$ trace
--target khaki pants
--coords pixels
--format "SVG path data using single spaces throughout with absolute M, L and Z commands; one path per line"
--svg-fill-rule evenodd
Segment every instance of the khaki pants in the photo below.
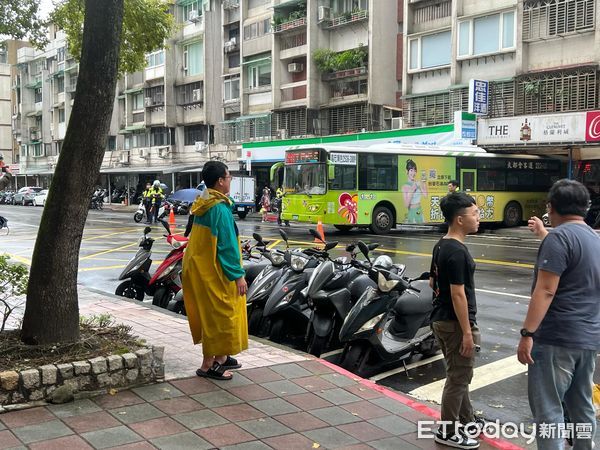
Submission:
M 462 331 L 458 321 L 437 321 L 432 324 L 433 331 L 445 358 L 447 375 L 442 396 L 441 419 L 445 421 L 459 422 L 464 425 L 474 420 L 473 410 L 469 396 L 469 385 L 473 375 L 474 357 L 466 358 L 459 354 L 462 341 Z M 473 324 L 472 328 L 473 339 L 476 345 L 480 345 L 480 332 L 477 326 Z

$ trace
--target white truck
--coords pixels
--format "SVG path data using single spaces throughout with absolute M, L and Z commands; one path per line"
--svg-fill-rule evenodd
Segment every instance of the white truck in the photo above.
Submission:
M 244 219 L 248 213 L 255 209 L 255 178 L 248 176 L 233 176 L 231 181 L 230 190 L 230 195 L 233 199 L 235 204 L 235 211 L 238 215 L 240 219 Z

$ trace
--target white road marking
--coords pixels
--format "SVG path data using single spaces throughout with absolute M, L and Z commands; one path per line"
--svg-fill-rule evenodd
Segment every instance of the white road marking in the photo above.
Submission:
M 321 354 L 320 358 L 324 359 L 327 357 L 332 356 L 343 353 L 343 349 L 338 349 L 336 350 L 335 350 Z
M 482 289 L 476 289 L 476 292 L 480 292 L 497 295 L 503 296 L 507 296 L 517 298 L 529 300 L 531 297 L 527 295 L 514 294 L 505 292 L 497 291 Z
M 412 363 L 406 366 L 406 370 L 409 370 L 443 359 L 443 354 L 439 354 L 432 357 L 419 360 Z M 395 369 L 378 374 L 369 379 L 373 381 L 377 381 L 399 373 L 405 372 L 405 367 L 400 367 Z
M 520 374 L 527 372 L 529 366 L 520 364 L 515 354 L 510 356 L 482 366 L 475 368 L 473 378 L 468 390 L 471 392 Z M 442 379 L 415 389 L 409 392 L 408 394 L 420 400 L 426 400 L 441 403 L 441 400 L 445 379 Z

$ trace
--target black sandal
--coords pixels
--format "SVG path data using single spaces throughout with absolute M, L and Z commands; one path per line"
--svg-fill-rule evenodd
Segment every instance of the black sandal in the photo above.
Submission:
M 227 359 L 220 365 L 223 367 L 227 370 L 238 369 L 242 367 L 242 364 L 240 363 L 234 358 L 230 356 L 227 356 Z
M 210 369 L 206 371 L 202 371 L 200 368 L 196 370 L 196 376 L 220 380 L 231 380 L 233 375 L 231 374 L 227 376 L 223 373 L 228 369 L 216 361 L 215 361 Z

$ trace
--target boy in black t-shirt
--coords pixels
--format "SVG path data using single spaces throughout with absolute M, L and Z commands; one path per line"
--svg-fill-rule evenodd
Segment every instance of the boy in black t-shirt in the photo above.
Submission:
M 480 338 L 476 322 L 476 305 L 474 281 L 475 263 L 464 243 L 465 237 L 469 234 L 476 233 L 479 226 L 479 211 L 472 197 L 462 192 L 452 192 L 442 199 L 440 206 L 449 227 L 448 232 L 434 247 L 430 273 L 430 285 L 434 291 L 433 309 L 431 319 L 433 331 L 444 355 L 447 375 L 442 397 L 441 420 L 451 422 L 451 425 L 440 427 L 435 437 L 436 442 L 457 448 L 471 449 L 479 447 L 479 442 L 465 435 L 463 426 L 474 423 L 475 419 L 469 397 L 469 385 L 473 376 L 474 352 Z

